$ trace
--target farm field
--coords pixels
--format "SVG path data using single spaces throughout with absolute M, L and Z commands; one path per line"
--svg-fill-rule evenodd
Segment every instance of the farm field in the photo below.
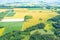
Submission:
M 60 40 L 60 0 L 0 0 L 0 40 Z
M 8 16 L 9 17 L 5 16 L 4 19 L 8 19 L 17 18 L 23 18 L 23 20 L 25 16 L 28 15 L 32 16 L 33 18 L 29 20 L 31 21 L 25 22 L 23 24 L 22 30 L 23 30 L 30 26 L 35 25 L 41 22 L 46 23 L 46 22 L 48 19 L 58 15 L 60 15 L 55 12 L 50 10 L 42 10 L 38 8 L 36 8 L 38 10 L 33 9 L 35 8 L 32 9 L 26 8 L 28 9 L 24 8 L 15 8 L 13 9 L 15 13 L 14 15 L 10 17 Z M 41 20 L 39 22 L 39 18 L 43 20 Z M 48 28 L 47 27 L 47 29 L 48 29 Z
M 48 9 L 39 9 L 39 8 L 37 8 L 35 9 L 35 8 L 32 8 L 30 9 L 30 8 L 14 8 L 14 9 L 9 9 L 5 11 L 0 12 L 1 16 L 0 16 L 0 25 L 2 28 L 0 28 L 0 34 L 2 36 L 2 38 L 5 38 L 3 36 L 7 37 L 8 35 L 10 35 L 9 37 L 11 37 L 11 34 L 13 34 L 12 36 L 13 36 L 12 38 L 14 38 L 14 36 L 15 34 L 14 33 L 17 32 L 16 37 L 18 33 L 18 37 L 17 38 L 20 38 L 21 35 L 23 35 L 25 37 L 23 40 L 29 40 L 30 36 L 32 36 L 33 34 L 35 34 L 36 31 L 40 34 L 40 33 L 44 35 L 48 34 L 48 35 L 54 35 L 54 38 L 57 36 L 54 34 L 55 29 L 57 30 L 54 25 L 52 25 L 54 23 L 59 22 L 55 20 L 60 20 L 59 17 L 60 17 L 60 14 L 59 13 L 55 12 L 56 10 L 54 10 L 53 11 Z M 22 19 L 25 19 L 23 21 L 16 21 L 16 22 L 2 22 L 3 19 L 16 19 L 16 18 L 22 18 Z M 57 17 L 57 19 L 54 20 L 53 18 L 57 16 L 59 16 L 59 17 Z M 49 19 L 52 19 L 52 20 L 49 20 Z M 21 35 L 20 35 L 20 32 L 21 32 Z M 0 10 L 2 10 L 1 8 Z M 29 35 L 28 33 L 30 33 Z M 27 39 L 27 37 L 29 38 Z M 7 40 L 9 40 L 8 38 Z M 56 21 L 56 22 L 53 21 Z M 55 40 L 55 39 L 52 39 Z M 39 30 L 41 30 L 39 31 Z M 26 33 L 26 32 L 28 32 Z M 42 32 L 44 32 L 42 33 Z M 4 9 L 5 10 L 5 9 Z M 59 10 L 58 10 L 59 11 Z M 10 21 L 10 20 L 9 20 Z M 60 22 L 60 21 L 59 21 Z M 22 31 L 22 32 L 21 31 Z M 47 32 L 46 31 L 47 31 Z M 50 32 L 50 33 L 49 33 Z M 7 34 L 6 33 L 7 33 Z M 7 36 L 6 35 L 7 35 Z M 20 36 L 19 35 L 20 35 Z M 26 36 L 26 37 L 25 36 Z M 3 39 L 2 39 L 3 40 Z M 5 39 L 6 40 L 6 39 Z M 13 39 L 14 40 L 14 39 Z M 17 39 L 16 39 L 17 40 Z M 30 39 L 31 40 L 31 39 Z M 48 40 L 48 39 L 47 39 Z
M 5 29 L 0 31 L 5 31 L 1 34 L 3 34 L 16 30 L 21 30 L 21 28 L 23 24 L 23 22 L 0 22 L 0 26 L 3 26 L 4 28 Z M 1 27 L 0 29 L 2 29 Z

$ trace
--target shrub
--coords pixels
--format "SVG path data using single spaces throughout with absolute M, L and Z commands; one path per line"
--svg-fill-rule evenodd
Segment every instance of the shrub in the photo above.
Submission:
M 27 14 L 24 18 L 24 21 L 27 21 L 28 19 L 32 19 L 32 16 L 28 15 Z
M 55 40 L 56 39 L 54 35 L 50 34 L 43 34 L 42 37 L 44 40 Z
M 60 21 L 59 21 L 55 23 L 51 23 L 53 24 L 51 25 L 57 29 L 58 28 L 59 30 L 60 26 Z
M 23 35 L 21 34 L 23 32 L 20 31 L 15 31 L 7 33 L 0 37 L 1 40 L 20 40 L 24 39 L 25 35 L 24 33 Z M 20 33 L 18 32 L 22 32 Z
M 56 22 L 60 20 L 60 15 L 58 15 L 52 18 L 47 20 L 47 21 L 51 21 Z
M 37 24 L 37 26 L 39 29 L 43 29 L 45 26 L 45 24 L 44 23 L 41 23 Z
M 31 35 L 29 40 L 42 40 L 44 38 L 42 38 L 40 33 L 35 33 Z
M 60 14 L 60 11 L 55 11 L 59 14 Z
M 39 23 L 37 24 L 32 26 L 28 28 L 25 29 L 27 30 L 23 30 L 26 32 L 35 31 L 33 30 L 42 29 L 46 26 L 45 25 L 44 23 Z
M 58 37 L 60 37 L 60 29 L 56 29 L 54 32 L 54 34 Z
M 50 34 L 43 34 L 43 35 L 39 33 L 33 33 L 30 37 L 30 39 L 28 40 L 55 40 L 56 39 L 54 35 Z
M 39 28 L 35 25 L 31 27 L 30 27 L 23 31 L 28 32 L 33 31 Z

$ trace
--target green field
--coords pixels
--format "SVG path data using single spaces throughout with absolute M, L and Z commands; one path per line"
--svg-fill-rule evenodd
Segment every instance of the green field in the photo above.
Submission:
M 5 28 L 5 32 L 4 33 L 10 32 L 16 30 L 21 30 L 21 28 L 23 24 L 23 22 L 0 22 L 0 26 L 3 26 Z
M 28 8 L 28 11 L 27 12 L 29 12 L 29 10 L 31 11 L 32 10 L 38 11 L 37 13 L 34 14 L 30 12 L 31 15 L 34 16 L 34 18 L 33 17 L 31 18 L 29 16 L 27 18 L 23 18 L 28 20 L 30 18 L 30 19 L 33 19 L 33 20 L 30 20 L 30 22 L 29 21 L 22 21 L 22 22 L 0 22 L 0 26 L 4 27 L 5 29 L 3 35 L 0 38 L 1 40 L 40 40 L 41 39 L 41 40 L 60 40 L 59 38 L 60 38 L 60 11 L 59 10 L 52 10 L 52 9 Z M 15 14 L 12 9 L 12 11 L 5 11 L 5 12 L 0 13 L 1 15 L 0 16 L 2 16 L 2 18 L 3 18 L 7 16 L 7 17 L 12 17 Z M 24 31 L 21 31 L 22 27 L 26 29 Z M 21 16 L 20 11 L 19 14 L 17 15 L 18 17 Z M 42 10 L 43 14 L 42 13 L 40 14 L 40 12 L 39 12 L 40 10 Z M 42 16 L 40 18 L 42 17 L 42 19 L 39 20 L 39 16 Z M 56 15 L 54 16 L 55 13 L 59 15 Z M 59 12 L 55 12 L 55 11 L 59 11 Z M 34 20 L 38 18 L 38 20 Z M 51 17 L 51 16 L 54 16 L 54 17 Z M 46 22 L 45 19 L 47 19 Z M 35 24 L 35 25 L 32 25 L 32 24 Z M 49 13 L 51 13 L 51 15 Z M 24 25 L 24 23 L 26 24 Z M 37 24 L 35 24 L 36 22 Z M 32 26 L 30 26 L 31 24 Z M 17 14 L 18 12 L 16 13 Z M 51 11 L 53 11 L 51 12 Z M 45 13 L 47 13 L 45 14 Z M 36 17 L 36 16 L 38 16 Z M 43 20 L 43 22 L 42 21 Z M 39 21 L 41 21 L 39 22 Z M 27 28 L 27 27 L 29 27 Z M 46 28 L 44 29 L 44 28 Z M 32 37 L 33 36 L 33 38 Z M 24 10 L 25 11 L 25 10 Z M 39 11 L 38 10 L 39 10 Z M 20 14 L 20 15 L 19 14 Z M 39 14 L 40 14 L 40 15 Z M 44 14 L 44 15 L 43 15 Z M 48 14 L 49 14 L 49 15 Z M 19 16 L 18 16 L 19 15 Z M 51 18 L 50 18 L 51 17 Z M 42 23 L 41 23 L 42 22 Z M 23 26 L 24 25 L 24 26 Z M 26 28 L 25 27 L 26 27 Z M 1 28 L 0 28 L 1 29 Z M 28 39 L 27 39 L 28 38 Z

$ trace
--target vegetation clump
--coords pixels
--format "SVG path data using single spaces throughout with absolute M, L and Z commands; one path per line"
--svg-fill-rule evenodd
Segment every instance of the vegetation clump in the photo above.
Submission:
M 28 32 L 39 29 L 44 29 L 45 25 L 44 23 L 39 23 L 30 27 L 23 31 Z

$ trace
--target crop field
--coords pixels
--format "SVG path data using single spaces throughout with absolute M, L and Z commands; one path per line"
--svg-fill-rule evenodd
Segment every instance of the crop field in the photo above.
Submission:
M 10 32 L 14 30 L 21 30 L 21 29 L 23 22 L 0 22 L 0 26 L 4 26 L 4 28 L 3 32 L 4 30 L 3 34 Z M 0 29 L 2 29 L 1 27 Z
M 40 10 L 42 11 L 38 10 L 34 10 L 36 11 L 32 10 L 33 11 L 30 10 L 32 12 L 28 12 L 31 14 L 28 15 L 32 16 L 32 19 L 29 20 L 31 21 L 25 22 L 24 21 L 23 30 L 27 27 L 29 27 L 33 25 L 35 25 L 42 22 L 45 23 L 46 23 L 46 22 L 48 19 L 58 15 L 57 13 L 48 11 L 49 10 Z M 41 19 L 43 20 L 38 20 Z M 26 27 L 25 28 L 25 26 L 26 26 Z M 47 27 L 47 29 L 48 29 L 48 28 Z
M 54 10 L 56 9 L 48 9 L 34 8 L 15 8 L 13 9 L 2 9 L 4 10 L 0 9 L 1 10 L 2 10 L 0 13 L 0 40 L 59 40 L 60 36 L 60 9 Z M 2 20 L 7 19 L 16 19 L 17 18 L 21 18 L 25 20 L 23 21 L 9 22 L 2 22 Z M 47 36 L 46 37 L 46 35 L 47 35 Z M 39 39 L 39 37 L 40 37 L 40 38 Z M 48 37 L 48 38 L 47 39 L 47 37 Z

